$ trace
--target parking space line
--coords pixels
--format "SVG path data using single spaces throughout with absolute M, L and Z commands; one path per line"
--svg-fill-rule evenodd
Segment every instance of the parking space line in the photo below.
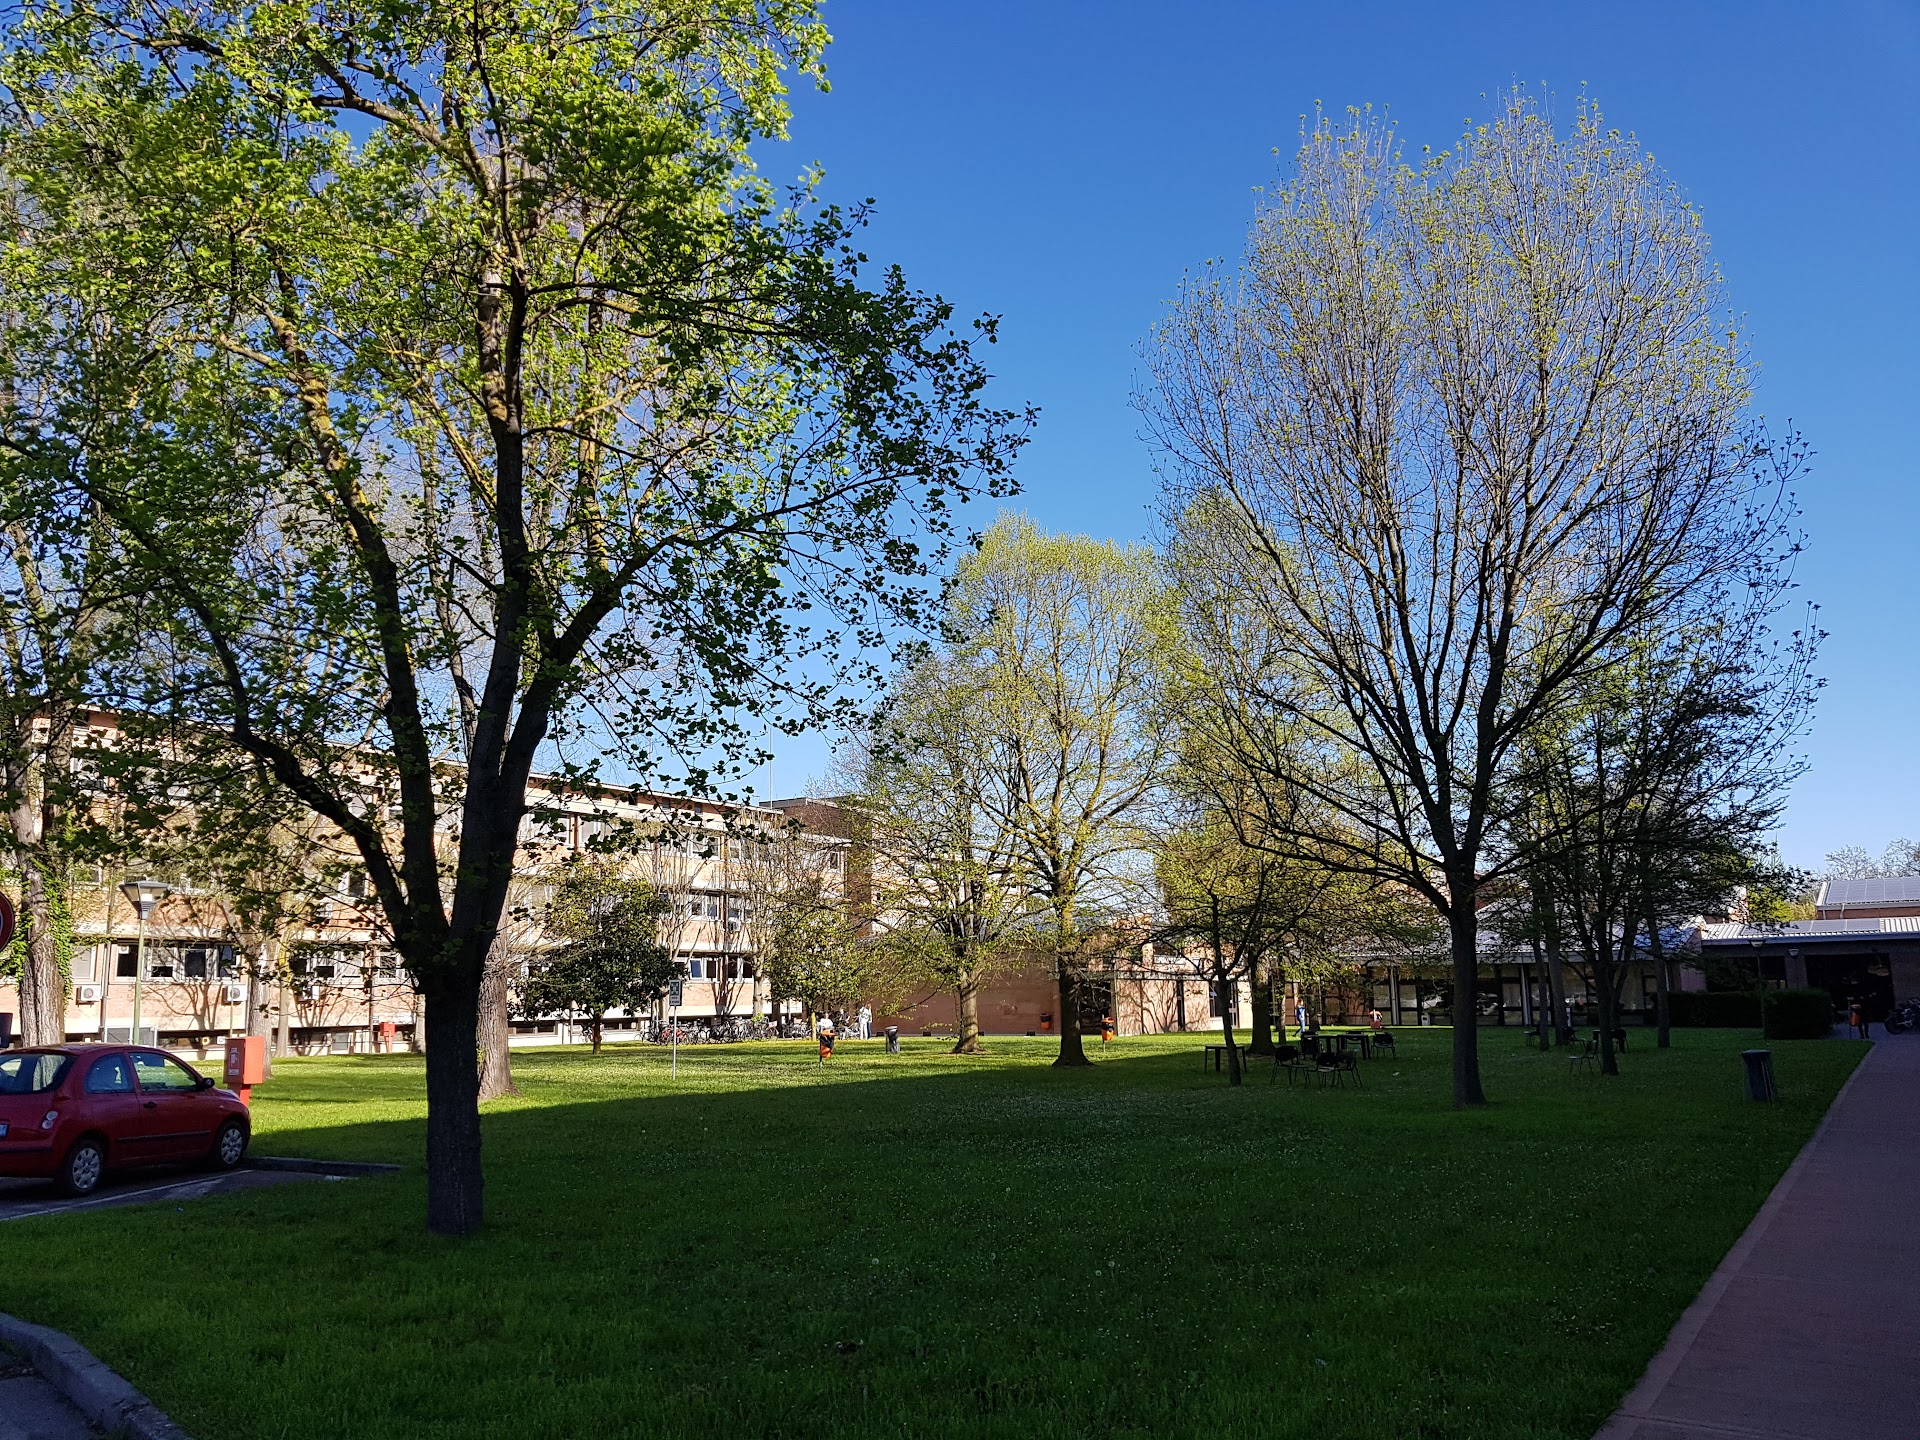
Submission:
M 188 1180 L 95 1196 L 88 1198 L 57 1202 L 34 1210 L 9 1212 L 0 1207 L 0 1220 L 30 1218 L 50 1214 L 67 1213 L 121 1203 L 128 1203 L 151 1196 L 158 1197 L 184 1190 L 198 1190 L 203 1192 L 222 1184 L 220 1179 L 195 1178 Z

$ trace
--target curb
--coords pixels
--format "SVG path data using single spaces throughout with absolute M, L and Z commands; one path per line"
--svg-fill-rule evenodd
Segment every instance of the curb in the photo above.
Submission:
M 344 1177 L 364 1177 L 401 1173 L 400 1165 L 370 1162 L 331 1161 L 292 1157 L 248 1155 L 240 1167 L 261 1170 L 306 1173 Z
M 25 1353 L 37 1373 L 90 1421 L 105 1432 L 125 1434 L 131 1440 L 190 1440 L 186 1434 L 131 1384 L 64 1333 L 0 1313 L 0 1341 Z

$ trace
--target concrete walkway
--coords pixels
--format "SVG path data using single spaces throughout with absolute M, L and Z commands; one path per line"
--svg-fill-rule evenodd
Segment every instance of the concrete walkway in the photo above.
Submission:
M 1822 1124 L 1674 1330 L 1642 1379 L 1595 1440 L 1914 1440 L 1920 1431 L 1920 1114 L 1920 1034 L 1886 1037 L 1876 1029 L 1874 1048 L 1843 1089 Z

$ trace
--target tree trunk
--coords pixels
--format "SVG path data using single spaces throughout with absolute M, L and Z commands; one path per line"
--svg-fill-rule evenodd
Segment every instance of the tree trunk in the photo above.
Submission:
M 1552 1021 L 1556 1044 L 1564 1047 L 1572 1043 L 1573 1028 L 1569 1021 L 1566 999 L 1562 955 L 1558 934 L 1550 929 L 1545 942 L 1548 966 L 1548 983 L 1552 1008 Z
M 72 729 L 54 718 L 52 728 L 40 769 L 38 799 L 34 798 L 30 775 L 22 776 L 12 816 L 15 846 L 22 870 L 22 907 L 18 919 L 25 932 L 18 989 L 21 1012 L 20 1034 L 25 1045 L 57 1045 L 64 1042 L 65 977 L 61 972 L 55 908 L 65 892 L 65 875 L 58 859 L 64 854 L 65 807 L 63 790 L 47 776 L 66 774 L 72 761 Z
M 23 913 L 25 932 L 19 990 L 21 1009 L 21 1040 L 24 1045 L 57 1045 L 64 1042 L 64 1003 L 66 992 L 60 970 L 54 904 L 58 879 L 50 887 L 42 854 L 30 853 L 26 858 Z
M 1240 1053 L 1234 1039 L 1234 1011 L 1237 998 L 1235 981 L 1231 976 L 1216 970 L 1216 992 L 1221 1010 L 1223 1042 L 1226 1048 L 1230 1086 L 1242 1085 L 1243 1077 Z
M 971 967 L 961 970 L 957 989 L 957 1040 L 950 1053 L 971 1055 L 983 1052 L 979 1029 L 978 1003 L 980 984 L 978 972 Z
M 513 1082 L 510 1057 L 512 984 L 515 954 L 503 938 L 497 936 L 489 950 L 482 978 L 479 1000 L 478 1100 L 482 1102 L 520 1093 Z
M 285 969 L 280 967 L 276 976 L 277 988 L 277 1035 L 275 1049 L 277 1055 L 286 1056 L 291 1054 L 291 1008 Z
M 1599 1013 L 1600 1039 L 1600 1070 L 1602 1075 L 1615 1076 L 1619 1073 L 1613 1035 L 1615 1024 L 1615 981 L 1614 966 L 1610 955 L 1602 956 L 1608 942 L 1604 941 L 1589 958 L 1594 979 L 1594 987 Z
M 1060 1040 L 1059 1053 L 1053 1064 L 1057 1067 L 1087 1066 L 1091 1063 L 1084 1051 L 1079 1025 L 1079 978 L 1077 970 L 1065 957 L 1057 958 L 1057 982 L 1060 1012 Z
M 1486 1103 L 1478 1065 L 1477 1042 L 1477 917 L 1472 884 L 1454 885 L 1450 921 L 1450 939 L 1453 979 L 1452 1086 L 1454 1108 L 1480 1107 Z
M 1270 1056 L 1274 1053 L 1273 1026 L 1273 977 L 1271 968 L 1265 959 L 1256 959 L 1250 980 L 1251 1016 L 1252 1031 L 1248 1048 L 1251 1055 Z
M 272 1031 L 268 1005 L 269 986 L 278 969 L 274 959 L 279 943 L 270 937 L 262 943 L 259 954 L 248 966 L 249 978 L 246 1035 L 270 1039 Z M 276 1048 L 270 1043 L 263 1048 L 267 1051 L 264 1069 L 266 1078 L 271 1079 L 273 1054 Z
M 1657 1031 L 1656 1048 L 1665 1050 L 1670 1047 L 1670 982 L 1668 961 L 1656 921 L 1650 915 L 1646 922 L 1649 930 L 1649 948 L 1656 968 L 1656 1011 Z
M 603 1022 L 601 1018 L 597 1017 L 589 1022 L 591 1053 L 597 1056 L 600 1052 L 602 1041 L 602 1030 Z
M 1544 1053 L 1552 1049 L 1555 1023 L 1550 985 L 1546 972 L 1541 941 L 1537 937 L 1531 941 L 1534 962 L 1530 979 L 1536 998 L 1536 1021 L 1540 1048 Z
M 480 1230 L 483 1211 L 483 1181 L 477 1064 L 478 990 L 455 981 L 441 981 L 423 996 L 427 1037 L 427 1227 L 430 1233 L 463 1237 Z

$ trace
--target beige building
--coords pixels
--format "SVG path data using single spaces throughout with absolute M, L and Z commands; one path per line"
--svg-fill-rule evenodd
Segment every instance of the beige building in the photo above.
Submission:
M 70 1040 L 143 1040 L 201 1056 L 223 1049 L 226 1037 L 254 1028 L 276 1034 L 295 1053 L 349 1053 L 408 1048 L 419 1029 L 420 999 L 386 936 L 362 871 L 335 862 L 302 900 L 300 920 L 269 936 L 249 932 L 211 873 L 162 873 L 98 866 L 76 876 L 68 894 L 74 937 L 64 1030 Z M 743 809 L 708 801 L 614 788 L 586 791 L 536 781 L 502 936 L 524 964 L 548 945 L 538 918 L 567 857 L 599 852 L 658 887 L 670 902 L 660 936 L 679 960 L 684 977 L 676 1016 L 694 1029 L 739 1031 L 758 1016 L 773 1024 L 797 1025 L 798 1004 L 771 995 L 755 962 L 753 896 L 765 884 L 762 835 L 779 835 L 787 857 L 816 869 L 829 893 L 845 893 L 850 845 L 841 835 L 791 831 L 790 811 L 831 822 L 833 807 L 814 800 Z M 565 1021 L 541 1015 L 515 1015 L 515 1044 L 551 1043 L 579 1038 Z M 613 1015 L 606 1039 L 648 1038 L 669 1015 L 665 1000 L 650 1013 Z M 18 1015 L 17 988 L 0 983 L 0 1017 Z M 151 904 L 143 925 L 136 902 L 144 881 Z

